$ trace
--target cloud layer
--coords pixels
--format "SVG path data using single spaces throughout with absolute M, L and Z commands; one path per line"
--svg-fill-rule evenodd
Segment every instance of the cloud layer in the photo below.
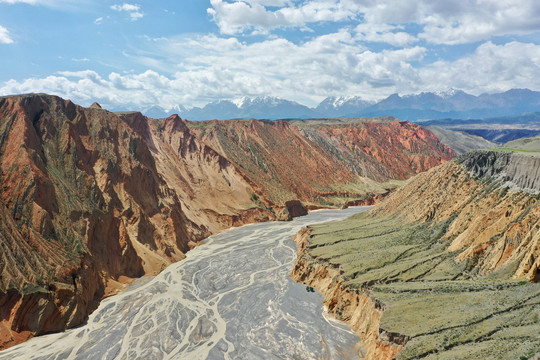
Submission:
M 418 69 L 411 64 L 422 59 L 427 50 L 419 46 L 375 52 L 359 47 L 352 32 L 341 31 L 298 45 L 283 39 L 267 40 L 259 43 L 245 44 L 233 38 L 224 38 L 212 35 L 196 38 L 159 40 L 156 48 L 168 57 L 180 59 L 182 68 L 167 76 L 151 70 L 136 74 L 121 74 L 113 71 L 106 78 L 91 70 L 72 72 L 65 71 L 45 78 L 10 81 L 0 88 L 0 94 L 35 92 L 53 93 L 88 104 L 96 100 L 106 104 L 119 104 L 139 108 L 157 104 L 169 110 L 178 104 L 189 105 L 202 105 L 215 99 L 234 98 L 245 96 L 274 95 L 312 105 L 328 96 L 348 94 L 360 95 L 367 99 L 379 99 L 393 92 L 410 93 L 458 88 L 474 94 L 505 90 L 516 87 L 538 88 L 536 79 L 540 76 L 540 45 L 513 42 L 503 45 L 488 42 L 479 46 L 471 55 L 452 61 L 438 61 Z
M 266 95 L 282 97 L 312 106 L 328 96 L 358 95 L 370 100 L 377 100 L 396 92 L 403 94 L 458 88 L 473 94 L 506 90 L 519 87 L 540 90 L 540 38 L 536 37 L 540 32 L 540 2 L 533 0 L 465 0 L 453 2 L 440 0 L 211 0 L 204 21 L 216 25 L 214 32 L 184 33 L 161 35 L 155 25 L 162 19 L 150 19 L 155 10 L 145 3 L 145 16 L 139 4 L 121 3 L 102 5 L 102 13 L 92 13 L 90 25 L 103 31 L 117 23 L 130 27 L 130 31 L 145 29 L 154 36 L 123 34 L 130 44 L 117 51 L 122 56 L 111 61 L 107 58 L 95 59 L 85 53 L 65 56 L 78 66 L 58 69 L 49 74 L 19 79 L 6 79 L 0 86 L 0 95 L 30 92 L 45 92 L 71 98 L 85 105 L 98 101 L 113 108 L 142 108 L 155 105 L 170 109 L 179 104 L 186 106 L 200 106 L 214 100 Z M 74 0 L 0 0 L 0 3 L 18 3 L 52 6 Z M 7 29 L 0 25 L 0 43 L 11 49 L 19 44 Z M 112 17 L 106 13 L 120 12 L 136 23 L 107 21 Z M 159 13 L 174 14 L 174 10 L 159 9 Z M 91 65 L 115 63 L 98 69 Z M 150 29 L 143 26 L 150 20 L 154 21 Z
M 211 0 L 212 7 L 207 10 L 224 34 L 236 34 L 252 30 L 267 31 L 281 27 L 305 27 L 321 21 L 334 22 L 351 20 L 362 21 L 366 29 L 372 26 L 378 27 L 399 24 L 418 24 L 423 29 L 418 33 L 419 38 L 433 44 L 460 44 L 488 39 L 493 36 L 511 33 L 516 34 L 529 33 L 540 30 L 540 2 L 533 0 L 502 1 L 498 0 L 467 0 L 457 1 L 435 0 L 364 0 L 328 0 L 290 1 L 240 0 L 231 1 L 221 0 Z M 384 36 L 374 41 L 384 41 Z

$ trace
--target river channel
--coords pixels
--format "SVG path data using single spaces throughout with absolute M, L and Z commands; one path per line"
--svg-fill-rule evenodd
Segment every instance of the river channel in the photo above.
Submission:
M 209 238 L 200 246 L 189 252 L 186 259 L 170 266 L 157 276 L 144 278 L 133 283 L 127 291 L 104 300 L 83 326 L 60 333 L 37 337 L 0 353 L 0 360 L 15 359 L 195 359 L 359 359 L 358 338 L 352 331 L 326 314 L 323 309 L 321 295 L 307 291 L 305 286 L 291 281 L 289 274 L 296 259 L 296 245 L 289 239 L 303 227 L 311 224 L 343 219 L 358 212 L 365 211 L 368 207 L 356 207 L 343 210 L 320 210 L 289 222 L 272 222 L 249 225 L 229 230 Z

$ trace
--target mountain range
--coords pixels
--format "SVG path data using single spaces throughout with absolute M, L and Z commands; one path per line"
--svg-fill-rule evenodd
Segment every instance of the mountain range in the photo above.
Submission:
M 244 118 L 273 119 L 327 117 L 356 117 L 393 116 L 403 120 L 414 121 L 449 118 L 460 119 L 466 119 L 513 115 L 528 112 L 540 111 L 540 92 L 527 89 L 513 89 L 502 93 L 484 94 L 477 96 L 469 94 L 461 90 L 452 89 L 445 92 L 423 92 L 418 94 L 406 95 L 393 94 L 378 102 L 369 101 L 357 96 L 328 97 L 315 107 L 311 108 L 297 102 L 269 96 L 250 98 L 245 97 L 237 101 L 221 100 L 209 103 L 203 107 L 194 107 L 189 109 L 179 104 L 168 112 L 157 106 L 141 110 L 144 115 L 155 118 L 163 118 L 176 111 L 183 118 L 191 120 L 200 120 Z

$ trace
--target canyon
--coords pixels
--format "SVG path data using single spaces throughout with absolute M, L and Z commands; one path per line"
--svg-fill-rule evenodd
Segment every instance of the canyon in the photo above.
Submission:
M 80 325 L 103 299 L 122 290 L 135 279 L 145 275 L 157 275 L 169 265 L 185 258 L 187 252 L 209 236 L 234 226 L 272 220 L 289 220 L 312 209 L 370 203 L 383 196 L 410 177 L 449 160 L 455 154 L 430 132 L 417 125 L 391 118 L 354 119 L 345 124 L 270 122 L 250 120 L 187 122 L 174 115 L 164 119 L 150 119 L 137 112 L 112 113 L 95 104 L 86 109 L 60 97 L 41 94 L 0 97 L 0 177 L 2 181 L 0 211 L 0 268 L 0 350 L 36 336 Z
M 170 266 L 155 277 L 146 277 L 136 281 L 124 292 L 104 300 L 83 325 L 63 332 L 40 336 L 1 352 L 0 360 L 91 359 L 143 359 L 147 360 L 176 359 L 207 359 L 211 360 L 236 359 L 318 359 L 323 358 L 356 360 L 362 351 L 357 345 L 359 339 L 346 325 L 328 317 L 323 310 L 322 297 L 314 292 L 306 291 L 306 287 L 293 281 L 288 274 L 296 258 L 295 244 L 289 238 L 300 229 L 310 224 L 343 219 L 368 208 L 355 207 L 342 210 L 320 210 L 287 222 L 267 222 L 242 226 L 211 236 L 200 246 L 187 253 L 187 258 Z
M 540 156 L 537 151 L 472 151 L 416 176 L 367 212 L 336 223 L 314 225 L 302 230 L 295 238 L 300 254 L 291 275 L 296 280 L 317 289 L 325 298 L 324 302 L 329 312 L 350 325 L 362 340 L 367 359 L 445 359 L 468 358 L 496 359 L 537 358 L 540 354 L 540 215 Z

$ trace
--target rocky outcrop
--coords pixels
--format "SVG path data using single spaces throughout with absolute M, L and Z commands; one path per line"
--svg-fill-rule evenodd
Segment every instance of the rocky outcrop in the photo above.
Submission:
M 164 119 L 150 119 L 136 112 L 113 113 L 103 109 L 97 104 L 84 108 L 55 96 L 30 94 L 0 98 L 0 245 L 0 271 L 0 348 L 12 345 L 36 334 L 61 330 L 81 323 L 103 298 L 119 291 L 135 278 L 148 274 L 156 274 L 170 264 L 183 259 L 188 251 L 206 237 L 230 227 L 258 221 L 287 220 L 306 213 L 306 205 L 337 206 L 355 200 L 370 201 L 368 193 L 377 195 L 396 185 L 378 183 L 392 179 L 402 179 L 452 157 L 452 151 L 440 144 L 432 134 L 412 124 L 403 122 L 359 124 L 334 130 L 327 126 L 323 129 L 313 129 L 323 141 L 312 141 L 305 131 L 284 122 L 239 121 L 190 123 L 174 116 Z M 388 145 L 393 142 L 400 144 L 391 150 Z M 398 160 L 391 160 L 392 150 Z M 368 139 L 378 134 L 377 141 Z
M 513 190 L 518 191 L 522 191 L 534 194 L 540 192 L 540 154 L 532 153 L 518 153 L 510 151 L 477 151 L 465 155 L 459 158 L 458 162 L 464 165 L 466 169 L 474 178 L 487 180 L 491 182 L 497 182 L 500 187 L 508 187 Z

